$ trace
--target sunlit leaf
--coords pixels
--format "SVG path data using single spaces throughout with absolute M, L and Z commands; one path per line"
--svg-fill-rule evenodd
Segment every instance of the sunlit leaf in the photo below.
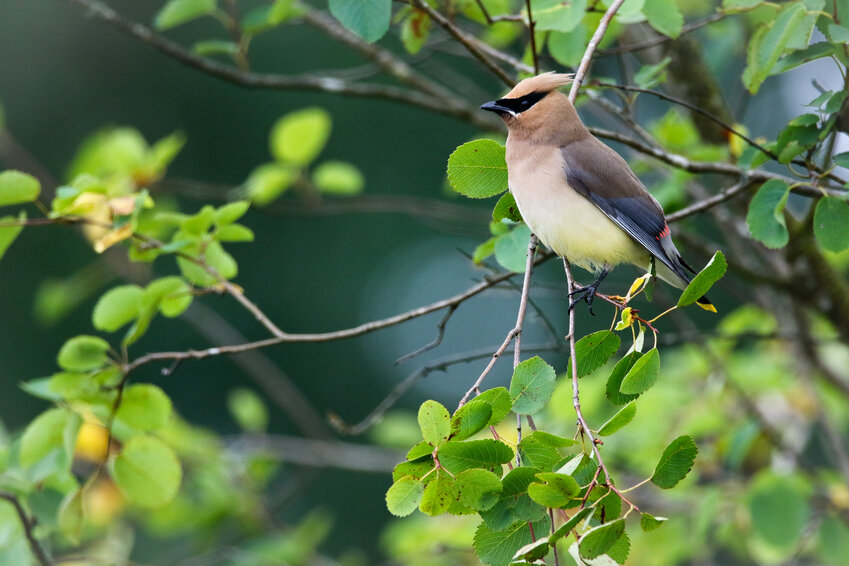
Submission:
M 135 436 L 126 443 L 118 456 L 110 462 L 109 470 L 112 477 L 120 489 L 129 500 L 141 507 L 148 508 L 159 508 L 171 502 L 177 494 L 182 480 L 182 468 L 173 450 L 159 439 L 149 436 Z
M 461 145 L 449 156 L 447 172 L 449 182 L 453 189 L 457 192 L 471 198 L 486 198 L 497 195 L 507 190 L 507 170 L 504 147 L 496 142 L 488 139 L 479 139 Z
M 664 451 L 651 478 L 652 483 L 664 489 L 672 488 L 685 478 L 693 466 L 698 450 L 697 446 L 691 437 L 684 435 L 675 439 Z
M 543 408 L 550 398 L 553 392 L 555 383 L 555 370 L 540 357 L 536 356 L 522 362 L 515 368 L 510 387 L 510 394 L 513 401 L 513 410 L 520 414 L 534 414 Z

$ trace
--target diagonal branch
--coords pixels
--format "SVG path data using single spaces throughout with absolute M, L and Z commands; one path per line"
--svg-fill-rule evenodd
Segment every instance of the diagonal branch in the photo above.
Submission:
M 595 51 L 604 35 L 609 24 L 612 19 L 625 0 L 614 0 L 599 22 L 598 26 L 591 39 L 575 74 L 569 96 L 569 100 L 574 104 L 577 98 L 578 92 L 591 62 Z
M 29 517 L 17 496 L 11 493 L 4 491 L 0 491 L 0 499 L 4 500 L 13 505 L 23 527 L 24 533 L 33 554 L 36 558 L 41 566 L 53 566 L 54 562 L 48 555 L 35 536 L 33 531 L 35 524 L 35 519 Z

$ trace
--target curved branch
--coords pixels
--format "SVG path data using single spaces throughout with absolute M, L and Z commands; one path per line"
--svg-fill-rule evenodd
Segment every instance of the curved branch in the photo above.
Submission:
M 53 566 L 54 562 L 48 555 L 34 535 L 33 529 L 36 521 L 28 516 L 17 495 L 4 491 L 0 491 L 0 499 L 5 500 L 11 504 L 15 509 L 23 528 L 25 537 L 29 544 L 31 550 L 41 566 Z
M 593 35 L 583 56 L 575 75 L 569 95 L 569 100 L 574 104 L 577 98 L 578 93 L 595 51 L 598 45 L 603 37 L 610 22 L 625 0 L 614 0 L 606 12 L 602 17 L 596 30 Z

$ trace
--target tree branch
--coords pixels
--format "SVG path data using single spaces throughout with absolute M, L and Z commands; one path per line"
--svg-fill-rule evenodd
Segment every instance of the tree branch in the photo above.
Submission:
M 614 55 L 647 49 L 673 40 L 671 37 L 658 35 L 660 36 L 640 43 L 599 50 L 598 55 L 603 56 Z M 685 25 L 678 37 L 680 37 L 695 30 L 714 22 L 722 19 L 729 15 L 729 13 L 719 12 L 700 21 Z
M 591 39 L 575 74 L 569 96 L 569 100 L 574 104 L 577 98 L 578 92 L 583 81 L 595 51 L 598 45 L 603 37 L 610 22 L 625 0 L 614 0 L 599 22 L 598 26 Z
M 0 491 L 0 499 L 6 500 L 14 507 L 22 525 L 26 539 L 34 556 L 42 566 L 53 566 L 54 562 L 48 555 L 39 542 L 35 537 L 33 530 L 35 525 L 35 519 L 28 516 L 17 495 L 4 491 Z

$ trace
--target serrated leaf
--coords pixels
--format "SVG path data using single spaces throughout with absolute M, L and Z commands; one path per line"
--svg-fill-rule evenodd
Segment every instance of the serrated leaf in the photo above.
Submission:
M 607 381 L 605 391 L 606 396 L 611 403 L 615 405 L 623 405 L 637 398 L 639 394 L 628 395 L 621 393 L 620 388 L 623 380 L 637 362 L 644 355 L 638 352 L 632 352 L 625 356 L 616 364 Z
M 419 504 L 419 509 L 427 515 L 436 516 L 447 512 L 457 498 L 455 486 L 455 479 L 443 470 L 437 470 L 434 477 L 424 488 Z
M 15 170 L 6 170 L 0 173 L 0 206 L 20 204 L 35 201 L 40 194 L 41 188 L 40 182 L 34 176 Z
M 656 30 L 662 34 L 672 38 L 677 38 L 680 34 L 682 30 L 684 22 L 683 16 L 675 0 L 646 0 L 642 10 L 647 19 L 649 24 Z
M 519 414 L 533 414 L 542 409 L 549 400 L 554 390 L 556 373 L 554 369 L 539 357 L 536 356 L 522 362 L 515 368 L 510 387 L 510 395 L 513 402 L 513 411 Z
M 606 555 L 619 565 L 625 565 L 630 551 L 630 540 L 626 531 L 622 535 L 607 552 Z
M 96 369 L 106 364 L 109 359 L 107 353 L 110 348 L 109 344 L 101 338 L 94 336 L 81 335 L 69 339 L 61 348 L 57 357 L 58 365 L 64 369 L 72 371 L 87 371 Z
M 581 488 L 573 477 L 565 474 L 553 473 L 540 473 L 536 475 L 539 481 L 532 483 L 528 486 L 528 494 L 532 500 L 547 508 L 562 508 L 567 506 L 571 501 L 575 497 L 580 493 Z
M 216 9 L 216 0 L 169 0 L 158 13 L 154 22 L 154 26 L 160 30 L 166 30 L 196 19 L 205 15 L 214 13 Z
M 110 474 L 124 495 L 132 502 L 141 507 L 148 508 L 159 508 L 171 502 L 177 494 L 182 478 L 182 469 L 179 461 L 173 450 L 159 439 L 149 436 L 135 436 L 125 444 L 120 454 L 111 461 L 109 467 Z
M 458 473 L 455 477 L 455 484 L 459 497 L 460 503 L 476 511 L 483 511 L 492 507 L 498 500 L 503 487 L 497 475 L 484 469 L 473 468 Z
M 577 373 L 579 378 L 591 373 L 602 366 L 616 353 L 620 346 L 621 338 L 610 330 L 601 330 L 583 337 L 575 344 L 575 350 L 577 361 Z M 571 358 L 567 365 L 566 376 L 572 377 Z
M 624 519 L 618 519 L 611 522 L 589 530 L 582 537 L 578 544 L 578 548 L 581 558 L 588 559 L 592 559 L 604 554 L 614 545 L 624 532 L 625 524 Z
M 95 328 L 108 332 L 113 332 L 134 320 L 138 315 L 144 293 L 143 289 L 135 285 L 122 285 L 109 290 L 100 298 L 94 308 L 92 316 L 92 322 Z
M 172 415 L 172 403 L 169 397 L 157 386 L 150 384 L 133 384 L 125 388 L 121 399 L 121 403 L 116 414 L 116 418 L 135 429 L 142 431 L 151 431 L 159 429 L 168 423 Z
M 565 523 L 558 528 L 549 538 L 549 544 L 553 545 L 560 539 L 569 534 L 572 530 L 576 528 L 579 523 L 586 518 L 593 512 L 593 508 L 589 507 L 585 507 L 580 509 Z
M 551 471 L 563 458 L 556 447 L 543 443 L 537 438 L 532 437 L 536 432 L 531 435 L 524 437 L 519 443 L 517 448 L 523 465 L 530 466 L 546 471 Z
M 391 9 L 391 0 L 329 0 L 329 8 L 332 15 L 346 28 L 370 43 L 377 41 L 386 33 L 390 25 Z
M 529 241 L 531 234 L 530 228 L 523 224 L 516 226 L 509 232 L 500 236 L 495 240 L 494 249 L 495 258 L 501 266 L 511 271 L 518 273 L 522 273 L 526 270 Z
M 747 89 L 753 94 L 757 92 L 788 45 L 801 32 L 797 28 L 805 21 L 807 14 L 805 6 L 800 2 L 786 3 L 774 19 L 758 28 L 749 43 L 747 58 L 747 66 L 743 73 L 742 78 Z
M 493 222 L 499 222 L 505 219 L 515 222 L 522 222 L 522 217 L 512 193 L 506 192 L 500 197 L 493 210 L 492 217 Z
M 439 448 L 438 456 L 440 463 L 445 469 L 454 474 L 473 468 L 480 468 L 498 471 L 500 476 L 501 465 L 510 461 L 514 455 L 512 449 L 504 443 L 493 439 L 482 439 L 462 442 L 447 442 Z
M 450 436 L 451 440 L 457 441 L 464 440 L 472 436 L 487 426 L 492 414 L 492 408 L 487 402 L 475 399 L 465 405 L 456 411 L 454 415 L 451 419 L 451 432 Z
M 685 289 L 678 301 L 677 306 L 682 307 L 686 306 L 695 302 L 707 293 L 716 281 L 718 281 L 725 273 L 727 269 L 727 263 L 721 251 L 717 251 L 711 259 L 706 265 L 693 279 Z
M 17 218 L 10 216 L 0 217 L 0 260 L 3 257 L 8 249 L 17 238 L 23 229 L 23 222 L 26 218 L 25 214 L 22 210 Z M 7 224 L 6 227 L 2 225 Z
M 549 550 L 548 537 L 542 537 L 533 542 L 526 545 L 516 551 L 513 558 L 514 561 L 519 560 L 523 562 L 513 562 L 513 564 L 538 564 L 538 561 L 543 559 L 548 554 Z
M 507 190 L 507 168 L 505 156 L 505 147 L 492 140 L 486 139 L 479 139 L 460 145 L 449 157 L 447 171 L 448 181 L 455 191 L 470 198 L 488 198 L 499 194 Z
M 435 465 L 432 458 L 423 459 L 412 462 L 408 461 L 399 463 L 394 469 L 392 476 L 394 482 L 405 476 L 410 475 L 418 479 L 422 479 L 427 474 L 429 478 L 432 474 L 428 475 L 434 467 Z
M 418 414 L 418 422 L 421 429 L 424 440 L 433 446 L 440 446 L 448 440 L 451 432 L 450 414 L 446 408 L 436 401 L 428 400 L 423 403 L 420 408 Z
M 785 246 L 789 240 L 789 235 L 787 230 L 783 212 L 789 195 L 789 184 L 777 179 L 771 179 L 762 185 L 750 202 L 749 208 L 746 219 L 750 234 L 769 248 L 776 249 Z
M 406 456 L 407 460 L 414 460 L 422 457 L 431 455 L 434 447 L 426 441 L 423 440 L 417 444 L 409 450 Z
M 653 348 L 640 357 L 628 371 L 622 380 L 620 387 L 620 392 L 626 395 L 638 395 L 646 391 L 654 385 L 657 379 L 660 367 L 660 359 L 658 350 Z
M 682 435 L 674 440 L 664 451 L 651 478 L 652 482 L 664 489 L 672 488 L 685 478 L 693 466 L 698 450 L 696 445 L 692 438 L 686 435 Z
M 316 107 L 310 107 L 286 114 L 275 122 L 270 133 L 270 151 L 277 161 L 298 166 L 304 166 L 312 162 L 324 148 L 329 137 L 332 123 L 330 115 L 324 109 Z
M 417 509 L 424 492 L 424 484 L 418 479 L 408 475 L 401 478 L 394 483 L 387 492 L 385 498 L 388 511 L 396 516 L 401 517 L 407 516 Z
M 532 535 L 528 522 L 517 522 L 505 530 L 493 531 L 485 523 L 481 523 L 476 530 L 473 545 L 476 553 L 482 562 L 491 566 L 508 566 L 516 552 L 521 548 L 532 542 Z M 546 515 L 540 520 L 533 523 L 534 533 L 547 533 L 550 529 L 550 521 Z
M 814 233 L 817 240 L 824 249 L 837 253 L 842 251 L 849 247 L 849 204 L 844 199 L 832 196 L 824 196 L 816 205 L 814 217 Z
M 488 403 L 490 405 L 492 412 L 489 420 L 486 426 L 493 426 L 498 424 L 512 409 L 512 401 L 508 390 L 502 386 L 483 391 L 479 396 L 475 397 L 475 401 L 480 401 Z
M 661 527 L 668 519 L 664 517 L 656 517 L 650 514 L 646 513 L 642 513 L 640 521 L 641 529 L 646 532 L 649 532 L 657 529 Z
M 636 414 L 636 405 L 634 401 L 632 401 L 621 409 L 612 417 L 599 429 L 598 434 L 602 436 L 608 436 L 613 434 L 631 422 Z

